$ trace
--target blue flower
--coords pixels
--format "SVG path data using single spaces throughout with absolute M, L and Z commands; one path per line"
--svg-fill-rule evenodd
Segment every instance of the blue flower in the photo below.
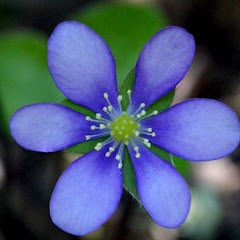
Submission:
M 148 149 L 152 143 L 176 155 L 192 161 L 202 161 L 220 158 L 229 154 L 238 146 L 240 137 L 240 126 L 238 118 L 232 110 L 222 103 L 208 99 L 192 99 L 176 105 L 159 114 L 157 110 L 147 115 L 145 109 L 158 99 L 176 87 L 188 71 L 193 59 L 195 51 L 194 37 L 181 27 L 167 27 L 158 32 L 143 48 L 136 64 L 135 80 L 133 90 L 127 92 L 130 102 L 127 112 L 122 111 L 121 103 L 122 97 L 118 92 L 116 77 L 115 61 L 107 44 L 91 29 L 85 25 L 74 21 L 68 21 L 58 25 L 51 36 L 48 43 L 48 61 L 50 72 L 55 83 L 62 93 L 73 102 L 93 110 L 96 114 L 96 118 L 91 118 L 62 105 L 53 103 L 43 103 L 26 106 L 18 110 L 12 117 L 10 123 L 11 134 L 20 145 L 29 150 L 44 152 L 52 152 L 61 150 L 86 140 L 104 136 L 109 136 L 106 141 L 98 143 L 94 150 L 74 161 L 64 172 L 58 181 L 52 194 L 50 202 L 50 214 L 53 221 L 58 227 L 69 233 L 76 235 L 86 234 L 98 228 L 113 214 L 117 207 L 121 198 L 123 185 L 122 174 L 122 162 L 125 144 L 128 148 L 134 167 L 137 189 L 141 203 L 156 223 L 164 227 L 171 228 L 177 227 L 185 221 L 189 211 L 191 199 L 189 189 L 183 177 L 169 164 L 158 157 Z

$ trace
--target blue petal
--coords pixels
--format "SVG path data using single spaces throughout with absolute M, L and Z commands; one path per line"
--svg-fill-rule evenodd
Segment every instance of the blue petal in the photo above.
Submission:
M 141 155 L 140 158 L 136 158 L 134 150 L 130 147 L 130 154 L 134 167 L 135 172 L 137 189 L 140 200 L 146 210 L 156 223 L 167 228 L 175 228 L 182 224 L 185 220 L 189 212 L 191 200 L 189 189 L 183 177 L 170 165 L 160 158 L 155 155 L 143 146 L 140 146 L 139 151 Z
M 110 100 L 114 106 L 118 106 L 117 101 L 117 90 L 115 62 L 109 48 L 102 38 L 95 32 L 84 24 L 73 21 L 67 21 L 59 24 L 55 29 L 48 42 L 48 63 L 51 74 L 55 83 L 65 96 L 74 102 L 90 109 L 96 112 L 100 112 L 107 103 L 103 97 L 103 93 L 107 92 Z
M 53 221 L 58 227 L 67 232 L 76 235 L 83 235 L 95 230 L 103 224 L 108 219 L 109 219 L 116 209 L 119 203 L 122 193 L 122 176 L 120 171 L 117 166 L 117 162 L 113 156 L 106 158 L 104 149 L 99 152 L 93 151 L 74 161 L 63 173 L 57 183 L 51 197 L 50 204 L 50 214 Z
M 85 137 L 90 130 L 89 122 L 86 121 L 83 115 L 68 108 L 59 104 L 45 103 L 40 104 L 35 104 L 26 106 L 18 110 L 12 117 L 10 121 L 10 128 L 11 134 L 18 144 L 27 149 L 30 150 L 42 152 L 51 152 L 58 151 L 86 140 Z
M 195 42 L 193 36 L 184 29 L 180 27 L 173 26 L 165 28 L 160 31 L 145 45 L 140 54 L 136 67 L 136 73 L 134 87 L 132 95 L 132 110 L 137 109 L 142 102 L 148 106 L 156 100 L 170 91 L 180 82 L 187 72 L 192 62 L 195 51 Z
M 149 119 L 142 122 L 143 126 L 147 127 L 151 126 L 156 133 L 156 137 L 150 139 L 151 142 L 180 157 L 194 161 L 200 161 L 216 159 L 223 157 L 233 152 L 238 145 L 240 140 L 240 125 L 237 115 L 228 107 L 219 101 L 207 99 L 192 99 L 176 105 L 155 117 Z

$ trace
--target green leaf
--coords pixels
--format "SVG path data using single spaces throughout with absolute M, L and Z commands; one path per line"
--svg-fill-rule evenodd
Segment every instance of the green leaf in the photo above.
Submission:
M 19 108 L 28 104 L 42 102 L 54 102 L 59 100 L 63 97 L 54 84 L 53 80 L 52 80 L 47 67 L 47 55 L 46 57 L 47 49 L 46 47 L 47 43 L 47 39 L 44 35 L 34 32 L 24 31 L 22 32 L 2 33 L 0 37 L 0 79 L 0 105 L 2 113 L 1 114 L 0 124 L 5 134 L 9 134 L 8 122 L 12 114 Z
M 131 70 L 123 82 L 119 91 L 120 95 L 122 95 L 123 99 L 122 97 L 122 108 L 125 112 L 127 110 L 129 103 L 129 98 L 127 92 L 128 90 L 132 90 L 134 85 L 135 75 L 135 68 L 132 70 Z
M 190 163 L 189 161 L 176 156 L 172 154 L 171 154 L 163 149 L 153 144 L 152 144 L 150 148 L 150 152 L 151 151 L 161 158 L 165 160 L 172 165 L 180 172 L 183 177 L 188 178 L 190 169 Z
M 95 113 L 89 109 L 82 106 L 74 103 L 68 99 L 63 99 L 65 100 L 60 101 L 60 104 L 64 105 L 74 110 L 83 114 L 92 118 L 95 118 L 96 113 Z
M 96 139 L 92 140 L 89 140 L 73 146 L 69 148 L 66 149 L 67 151 L 80 154 L 85 154 L 93 150 L 94 148 L 97 144 L 97 143 L 105 141 L 108 137 L 105 137 Z
M 95 5 L 73 16 L 73 19 L 77 20 L 86 24 L 95 30 L 107 42 L 111 49 L 116 60 L 117 72 L 117 76 L 119 87 L 129 71 L 134 68 L 140 52 L 146 42 L 160 29 L 166 26 L 168 23 L 166 16 L 157 8 L 148 6 L 132 5 L 125 5 L 109 4 L 104 5 L 103 4 Z
M 132 196 L 138 200 L 138 195 L 136 187 L 136 183 L 134 171 L 132 163 L 130 156 L 130 155 L 126 146 L 125 147 L 124 151 L 123 164 L 123 176 L 124 186 L 127 191 L 129 191 L 129 192 Z
M 127 90 L 132 90 L 133 88 L 135 77 L 135 69 L 134 69 L 132 70 L 131 70 L 125 79 L 122 84 L 119 93 L 123 96 L 122 105 L 123 110 L 126 110 L 129 104 L 129 99 L 127 94 Z M 147 113 L 157 110 L 159 113 L 165 110 L 169 107 L 172 102 L 173 98 L 175 94 L 175 89 L 168 93 L 164 96 L 160 98 L 152 104 L 146 109 Z

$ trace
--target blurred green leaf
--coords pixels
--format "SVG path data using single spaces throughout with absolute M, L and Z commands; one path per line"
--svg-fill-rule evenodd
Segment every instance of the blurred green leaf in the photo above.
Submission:
M 119 87 L 129 71 L 134 68 L 140 52 L 146 42 L 160 29 L 166 26 L 168 22 L 167 18 L 159 8 L 147 6 L 133 5 L 123 5 L 109 4 L 105 5 L 99 4 L 86 9 L 83 11 L 73 16 L 73 19 L 77 20 L 86 24 L 95 30 L 107 42 L 111 49 L 115 58 L 117 67 L 117 76 Z
M 19 108 L 25 105 L 33 103 L 49 101 L 50 102 L 59 100 L 63 97 L 54 84 L 48 71 L 47 64 L 47 58 L 46 56 L 47 50 L 46 46 L 47 42 L 47 38 L 40 34 L 32 32 L 23 31 L 21 32 L 15 32 L 2 34 L 0 38 L 0 103 L 2 112 L 1 123 L 6 134 L 9 134 L 8 122 L 12 114 Z

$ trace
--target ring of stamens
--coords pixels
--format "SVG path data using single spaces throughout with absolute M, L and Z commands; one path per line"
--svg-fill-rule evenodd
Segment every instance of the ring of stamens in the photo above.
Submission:
M 122 164 L 124 145 L 131 144 L 135 152 L 135 157 L 139 159 L 141 155 L 139 151 L 139 143 L 143 144 L 149 148 L 151 144 L 148 138 L 151 137 L 155 137 L 156 135 L 152 128 L 145 128 L 141 127 L 141 122 L 142 120 L 158 114 L 158 111 L 154 110 L 152 113 L 148 114 L 145 109 L 145 103 L 141 103 L 138 109 L 132 114 L 122 111 L 121 101 L 122 103 L 122 97 L 120 94 L 117 99 L 119 107 L 118 111 L 114 108 L 109 99 L 109 95 L 106 93 L 102 94 L 108 105 L 103 108 L 103 112 L 105 113 L 107 117 L 102 117 L 102 114 L 98 113 L 96 114 L 95 118 L 86 117 L 86 120 L 94 123 L 90 126 L 90 130 L 97 131 L 95 134 L 90 135 L 86 135 L 86 140 L 99 137 L 110 136 L 103 142 L 98 142 L 94 149 L 98 151 L 103 148 L 103 147 L 112 143 L 105 155 L 106 157 L 110 157 L 111 154 L 117 150 L 115 158 L 119 162 L 117 167 L 122 168 Z M 129 98 L 129 102 L 131 105 L 131 90 L 128 90 L 127 93 Z

